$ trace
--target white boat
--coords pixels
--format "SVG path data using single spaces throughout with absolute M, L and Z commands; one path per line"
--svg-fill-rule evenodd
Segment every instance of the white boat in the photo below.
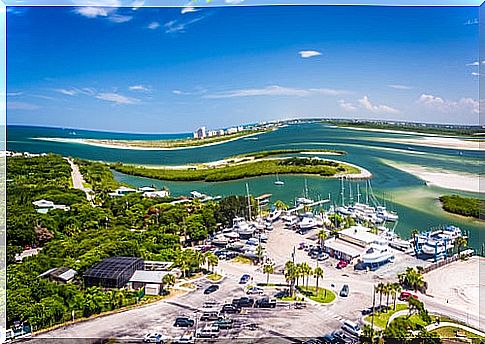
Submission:
M 251 238 L 246 241 L 246 245 L 257 246 L 259 244 L 259 240 L 256 238 Z
M 285 183 L 283 181 L 279 180 L 278 174 L 276 174 L 276 181 L 274 183 L 275 185 L 280 186 L 284 185 Z
M 347 216 L 352 215 L 352 211 L 349 207 L 341 206 L 336 208 L 336 212 L 342 215 L 346 215 Z
M 384 243 L 375 243 L 371 244 L 367 251 L 362 255 L 362 260 L 364 264 L 371 265 L 380 265 L 388 262 L 394 259 L 394 254 L 390 251 L 388 246 Z
M 296 199 L 296 204 L 297 206 L 304 205 L 308 205 L 314 203 L 314 201 L 308 198 L 302 197 Z
M 303 217 L 299 224 L 300 231 L 301 230 L 309 230 L 314 228 L 318 226 L 317 220 L 314 217 L 306 216 L 304 217 Z
M 291 227 L 297 224 L 298 224 L 298 217 L 296 216 L 288 216 L 285 220 L 285 226 L 287 227 Z
M 399 218 L 396 212 L 388 211 L 385 207 L 381 206 L 377 206 L 379 207 L 376 207 L 376 213 L 377 217 L 382 219 L 386 221 L 394 222 L 398 220 Z
M 224 233 L 224 236 L 229 239 L 234 240 L 235 240 L 239 239 L 239 235 L 238 233 L 234 231 L 229 231 L 231 232 Z
M 222 236 L 215 236 L 211 241 L 212 244 L 215 245 L 221 246 L 226 245 L 230 242 L 229 241 L 226 237 Z
M 272 211 L 266 219 L 267 221 L 271 223 L 277 221 L 280 217 L 282 213 L 282 211 L 278 209 Z
M 439 255 L 444 253 L 448 250 L 453 248 L 453 243 L 449 242 L 445 245 L 446 244 L 442 241 L 433 240 L 429 240 L 421 246 L 421 249 L 424 254 L 429 255 Z

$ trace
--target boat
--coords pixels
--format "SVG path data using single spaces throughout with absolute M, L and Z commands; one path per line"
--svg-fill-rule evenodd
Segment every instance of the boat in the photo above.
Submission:
M 229 239 L 234 240 L 240 239 L 238 238 L 240 237 L 238 233 L 234 231 L 229 231 L 231 232 L 224 233 L 224 236 Z
M 385 242 L 379 242 L 377 243 L 373 243 L 362 256 L 362 261 L 364 264 L 372 266 L 381 265 L 393 260 L 394 256 Z
M 278 209 L 274 209 L 276 210 L 272 211 L 266 219 L 267 221 L 271 223 L 277 221 L 281 215 L 282 213 L 282 211 Z
M 385 208 L 387 207 L 379 206 L 377 207 L 376 208 L 376 216 L 386 221 L 394 222 L 398 220 L 399 218 L 396 212 L 389 211 Z
M 318 226 L 318 224 L 317 219 L 313 216 L 309 216 L 307 215 L 303 217 L 298 226 L 299 226 L 300 230 L 309 230 L 314 228 Z
M 453 244 L 450 242 L 446 245 L 444 241 L 432 240 L 428 240 L 421 246 L 421 250 L 423 254 L 430 255 L 439 255 L 444 253 L 448 250 L 453 248 Z
M 284 185 L 285 183 L 283 181 L 279 180 L 278 173 L 276 173 L 276 181 L 274 183 L 275 185 L 280 186 Z
M 220 246 L 224 246 L 228 244 L 229 242 L 229 240 L 224 236 L 221 235 L 214 237 L 211 241 L 211 243 L 214 245 Z

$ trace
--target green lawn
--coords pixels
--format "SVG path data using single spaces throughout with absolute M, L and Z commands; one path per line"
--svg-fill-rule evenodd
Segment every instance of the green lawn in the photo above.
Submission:
M 222 275 L 220 275 L 216 273 L 213 273 L 208 275 L 207 274 L 206 278 L 212 281 L 218 281 L 222 279 Z
M 334 292 L 330 290 L 320 287 L 319 286 L 318 293 L 316 291 L 316 287 L 314 286 L 309 286 L 308 288 L 306 287 L 298 287 L 299 291 L 303 294 L 308 297 L 312 300 L 321 303 L 329 303 L 335 300 L 336 296 Z
M 408 306 L 407 304 L 402 304 L 398 303 L 395 310 L 392 309 L 386 312 L 384 312 L 376 313 L 374 317 L 374 325 L 375 325 L 383 329 L 385 329 L 388 321 L 391 316 L 395 313 L 399 311 L 405 310 L 409 307 Z M 372 316 L 370 315 L 363 319 L 370 323 L 372 322 Z
M 253 264 L 253 261 L 249 258 L 241 256 L 237 256 L 230 261 L 243 264 Z
M 462 338 L 465 340 L 466 338 L 473 339 L 484 339 L 484 338 L 470 332 L 457 328 L 450 326 L 445 327 L 439 328 L 431 332 L 434 332 L 438 334 L 441 338 Z M 465 338 L 461 337 L 457 337 L 457 334 L 464 334 Z

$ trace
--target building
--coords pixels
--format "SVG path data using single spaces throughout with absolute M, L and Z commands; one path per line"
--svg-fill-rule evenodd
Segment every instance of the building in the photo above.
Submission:
M 142 195 L 143 197 L 154 198 L 160 197 L 161 198 L 170 196 L 170 192 L 167 190 L 161 190 L 159 191 L 148 191 L 143 193 Z
M 346 241 L 354 244 L 364 248 L 373 243 L 380 241 L 382 239 L 378 235 L 371 233 L 369 228 L 359 225 L 355 225 L 357 226 L 352 226 L 339 232 L 339 238 Z
M 124 196 L 131 193 L 135 193 L 138 191 L 135 189 L 123 186 L 122 186 L 110 193 L 108 195 L 112 197 L 117 197 Z
M 54 202 L 48 200 L 43 199 L 36 201 L 32 202 L 32 203 L 37 209 L 35 210 L 39 213 L 45 214 L 46 213 L 50 210 L 57 209 L 67 211 L 71 208 L 70 207 L 65 205 L 58 205 L 54 204 Z
M 158 271 L 136 270 L 129 280 L 128 287 L 132 289 L 136 289 L 145 288 L 145 295 L 161 295 L 164 287 L 163 278 L 167 275 L 172 273 L 168 271 Z
M 125 286 L 133 275 L 137 270 L 144 270 L 144 262 L 141 258 L 131 257 L 109 257 L 96 264 L 86 271 L 83 276 L 86 287 L 94 286 L 98 286 L 106 288 L 121 288 Z
M 224 136 L 225 133 L 223 129 L 219 129 L 221 130 L 218 130 L 218 136 Z
M 228 135 L 237 133 L 238 132 L 238 128 L 236 127 L 230 127 L 232 128 L 228 128 L 226 131 L 226 132 Z
M 195 131 L 193 135 L 195 139 L 203 139 L 207 137 L 206 128 L 205 126 L 202 126 Z
M 40 277 L 47 278 L 52 281 L 63 283 L 68 283 L 72 281 L 77 274 L 77 271 L 74 270 L 66 267 L 58 267 L 60 268 L 56 268 L 50 269 L 38 276 Z
M 207 132 L 207 136 L 210 137 L 214 137 L 219 136 L 219 131 L 217 130 L 210 130 Z

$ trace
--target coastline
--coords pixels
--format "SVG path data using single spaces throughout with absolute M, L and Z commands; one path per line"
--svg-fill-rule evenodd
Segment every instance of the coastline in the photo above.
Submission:
M 428 147 L 437 148 L 441 148 L 457 150 L 484 151 L 485 150 L 480 147 L 483 142 L 476 140 L 465 140 L 460 138 L 450 137 L 434 136 L 436 137 L 425 137 L 418 139 L 413 139 L 391 138 L 392 139 L 384 138 L 375 138 L 380 141 L 392 142 L 402 144 L 407 144 Z
M 34 140 L 38 140 L 51 142 L 83 144 L 97 147 L 102 148 L 143 151 L 162 151 L 181 150 L 199 148 L 207 147 L 226 143 L 242 139 L 259 135 L 266 132 L 259 132 L 257 133 L 253 133 L 215 142 L 206 143 L 206 144 L 188 146 L 176 147 L 150 147 L 132 146 L 124 144 L 112 144 L 100 142 L 95 139 L 62 138 L 35 137 Z
M 398 134 L 416 135 L 421 136 L 443 137 L 455 138 L 459 138 L 463 136 L 454 135 L 427 133 L 413 131 L 409 131 L 393 129 L 388 129 L 368 128 L 362 127 L 342 126 L 334 126 L 332 127 L 348 129 L 359 131 L 363 131 L 380 132 Z
M 405 164 L 393 162 L 381 158 L 382 162 L 392 167 L 413 175 L 426 182 L 427 185 L 431 186 L 435 186 L 446 189 L 470 192 L 477 193 L 481 193 L 479 179 L 480 179 L 478 175 L 446 171 L 439 169 L 433 169 L 418 165 L 412 164 Z

